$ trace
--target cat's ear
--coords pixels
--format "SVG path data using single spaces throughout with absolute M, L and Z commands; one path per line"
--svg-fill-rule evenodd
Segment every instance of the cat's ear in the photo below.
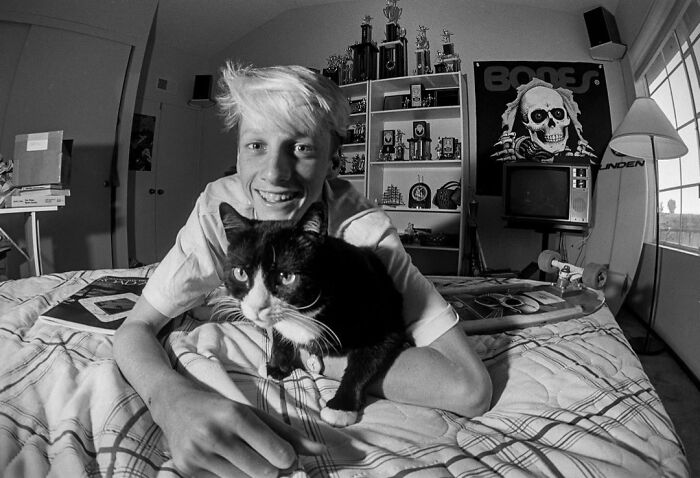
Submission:
M 250 220 L 240 214 L 229 204 L 225 202 L 221 202 L 219 206 L 219 212 L 222 223 L 226 232 L 227 237 L 230 237 L 230 234 L 240 232 L 247 229 L 251 226 Z
M 300 228 L 305 232 L 309 232 L 318 235 L 327 235 L 327 217 L 325 204 L 321 202 L 316 202 L 311 205 L 300 221 Z

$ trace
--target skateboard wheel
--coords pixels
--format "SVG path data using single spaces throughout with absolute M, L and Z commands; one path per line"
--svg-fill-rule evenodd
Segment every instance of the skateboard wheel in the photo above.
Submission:
M 546 273 L 553 273 L 558 272 L 558 268 L 552 265 L 553 260 L 559 261 L 561 260 L 561 256 L 558 252 L 550 250 L 544 250 L 539 254 L 538 259 L 538 266 L 540 270 Z
M 606 283 L 607 277 L 607 267 L 603 265 L 592 263 L 585 265 L 582 276 L 582 282 L 584 285 L 593 289 L 602 289 Z

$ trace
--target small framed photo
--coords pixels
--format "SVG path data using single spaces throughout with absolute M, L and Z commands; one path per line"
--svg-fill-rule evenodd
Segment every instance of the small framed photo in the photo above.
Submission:
M 430 137 L 429 130 L 429 124 L 425 121 L 413 121 L 413 137 L 418 139 L 422 138 L 427 139 Z
M 410 87 L 410 95 L 411 107 L 413 108 L 422 106 L 423 99 L 424 93 L 423 84 L 411 84 Z

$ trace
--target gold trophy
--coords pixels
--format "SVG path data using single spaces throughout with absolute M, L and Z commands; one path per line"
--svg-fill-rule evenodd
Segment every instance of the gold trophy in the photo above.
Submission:
M 399 26 L 398 21 L 403 10 L 396 5 L 399 0 L 387 0 L 383 12 L 387 20 L 385 35 L 386 37 L 384 42 L 380 43 L 379 50 L 379 78 L 389 78 L 405 76 L 408 74 L 407 47 L 407 41 L 405 35 L 405 30 Z
M 366 14 L 361 24 L 361 42 L 350 46 L 353 55 L 352 64 L 353 70 L 352 79 L 357 82 L 377 79 L 377 73 L 376 68 L 378 47 L 372 40 L 372 27 L 371 23 L 372 17 Z
M 416 68 L 414 72 L 415 75 L 429 74 L 432 73 L 430 58 L 430 45 L 426 33 L 428 28 L 422 25 L 418 25 L 418 35 L 416 38 Z
M 438 51 L 438 60 L 435 66 L 435 72 L 437 73 L 461 71 L 461 61 L 458 54 L 454 53 L 454 44 L 451 40 L 452 33 L 445 29 L 443 29 L 442 36 L 442 51 Z

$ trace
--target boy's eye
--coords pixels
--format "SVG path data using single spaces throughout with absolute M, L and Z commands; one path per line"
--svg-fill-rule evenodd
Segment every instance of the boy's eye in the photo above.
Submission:
M 262 143 L 257 142 L 247 143 L 246 147 L 251 150 L 256 151 L 263 149 L 263 147 Z
M 232 274 L 235 280 L 239 281 L 240 282 L 246 282 L 248 278 L 248 276 L 245 270 L 239 267 L 234 267 L 232 270 Z
M 289 285 L 293 284 L 296 280 L 297 278 L 296 274 L 287 272 L 282 272 L 278 275 L 280 276 L 280 280 L 283 285 Z
M 305 144 L 299 143 L 295 145 L 295 151 L 301 153 L 308 154 L 313 152 L 314 150 L 313 146 L 309 144 Z

